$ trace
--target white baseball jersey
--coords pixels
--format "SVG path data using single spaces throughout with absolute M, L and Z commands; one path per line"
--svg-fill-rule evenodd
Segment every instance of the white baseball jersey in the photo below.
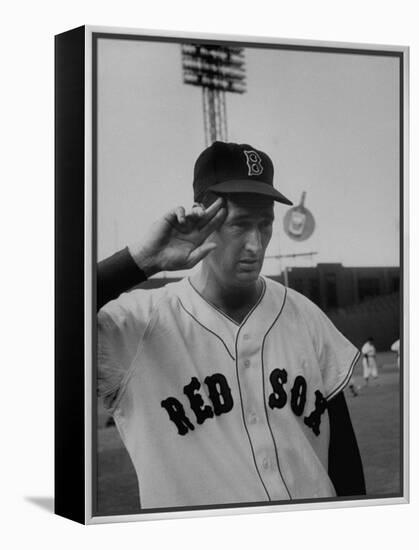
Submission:
M 99 369 L 99 394 L 106 396 L 122 439 L 132 459 L 138 478 L 141 507 L 146 508 L 285 501 L 296 499 L 330 497 L 336 495 L 328 473 L 329 422 L 326 408 L 328 400 L 342 390 L 350 378 L 358 352 L 314 304 L 301 295 L 269 279 L 263 278 L 263 291 L 257 304 L 239 325 L 205 300 L 191 285 L 188 279 L 154 290 L 135 290 L 106 305 L 99 313 L 98 355 Z

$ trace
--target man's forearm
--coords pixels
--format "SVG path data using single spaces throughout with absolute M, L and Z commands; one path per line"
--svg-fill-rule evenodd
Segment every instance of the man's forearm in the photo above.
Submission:
M 97 310 L 111 300 L 116 298 L 122 293 L 139 284 L 147 279 L 145 273 L 133 259 L 127 247 L 122 250 L 105 259 L 98 263 L 97 272 Z
M 206 209 L 194 208 L 187 214 L 183 207 L 178 207 L 168 212 L 153 224 L 141 240 L 120 251 L 99 263 L 97 281 L 97 306 L 98 310 L 110 300 L 116 298 L 123 292 L 139 284 L 151 276 L 161 271 L 172 271 L 192 268 L 215 248 L 216 244 L 208 241 L 208 237 L 222 225 L 227 213 L 223 199 L 219 198 Z

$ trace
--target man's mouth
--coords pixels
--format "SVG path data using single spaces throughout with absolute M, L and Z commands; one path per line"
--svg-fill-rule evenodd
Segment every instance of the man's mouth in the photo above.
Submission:
M 250 267 L 255 266 L 260 264 L 260 261 L 257 259 L 243 259 L 239 261 L 239 264 Z
M 243 258 L 239 260 L 240 262 L 251 263 L 256 263 L 260 261 L 260 259 L 256 257 L 254 258 Z

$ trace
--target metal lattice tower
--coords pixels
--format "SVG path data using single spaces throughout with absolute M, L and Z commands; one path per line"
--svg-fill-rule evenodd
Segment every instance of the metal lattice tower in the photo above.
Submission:
M 240 48 L 206 45 L 182 44 L 182 55 L 183 77 L 184 83 L 201 87 L 202 91 L 205 141 L 207 146 L 217 140 L 228 141 L 228 135 L 226 105 L 226 92 L 243 94 L 245 90 L 245 74 L 244 49 Z

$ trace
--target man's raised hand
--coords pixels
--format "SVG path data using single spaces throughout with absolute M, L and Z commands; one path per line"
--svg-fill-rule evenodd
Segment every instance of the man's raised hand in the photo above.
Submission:
M 215 243 L 207 241 L 208 237 L 222 224 L 226 216 L 226 210 L 223 198 L 219 198 L 206 209 L 199 205 L 195 205 L 187 214 L 183 207 L 174 208 L 152 225 L 148 233 L 141 242 L 129 246 L 129 250 L 134 260 L 147 276 L 151 275 L 160 271 L 167 271 L 189 269 L 193 267 L 216 247 Z

